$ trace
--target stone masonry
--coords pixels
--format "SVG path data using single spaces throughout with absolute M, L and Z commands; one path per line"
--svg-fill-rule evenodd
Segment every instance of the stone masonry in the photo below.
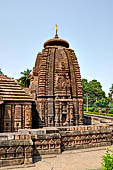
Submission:
M 77 58 L 73 50 L 69 48 L 69 43 L 63 39 L 59 39 L 57 34 L 56 33 L 55 38 L 49 40 L 44 43 L 44 48 L 42 52 L 38 53 L 33 71 L 33 75 L 32 76 L 29 90 L 36 102 L 37 108 L 37 114 L 38 116 L 34 115 L 34 127 L 48 127 L 53 126 L 57 127 L 62 126 L 69 126 L 78 125 L 83 123 L 82 118 L 83 120 L 83 108 L 82 91 L 81 78 L 80 71 L 78 63 Z M 36 122 L 36 116 L 37 118 L 39 116 L 39 120 L 38 118 Z
M 13 133 L 1 133 L 0 136 L 0 167 L 12 165 L 23 164 L 27 164 L 35 162 L 41 160 L 41 156 L 43 155 L 52 154 L 60 154 L 64 151 L 69 150 L 82 149 L 96 147 L 112 145 L 113 141 L 113 126 L 105 125 L 90 125 L 88 126 L 72 126 L 55 128 L 55 127 L 48 128 L 34 129 L 20 129 L 19 132 Z
M 17 82 L 6 76 L 0 74 L 0 132 L 9 132 L 18 131 L 18 129 L 22 129 L 31 128 L 32 126 L 32 107 L 33 99 L 25 93 L 25 91 L 19 86 L 18 82 Z

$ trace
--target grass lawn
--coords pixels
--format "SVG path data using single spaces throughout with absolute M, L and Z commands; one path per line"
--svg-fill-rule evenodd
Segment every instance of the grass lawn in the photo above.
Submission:
M 113 114 L 108 113 L 104 113 L 92 112 L 88 111 L 90 112 L 84 111 L 84 113 L 89 114 L 101 115 L 104 116 L 113 117 Z

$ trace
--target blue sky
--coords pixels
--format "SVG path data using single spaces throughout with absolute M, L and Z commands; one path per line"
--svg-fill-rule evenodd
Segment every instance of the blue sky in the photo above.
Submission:
M 58 32 L 60 38 L 67 40 L 70 44 L 70 48 L 74 49 L 77 56 L 80 67 L 81 73 L 82 78 L 86 78 L 89 80 L 96 79 L 102 83 L 103 89 L 108 93 L 110 87 L 113 82 L 113 0 L 52 0 L 0 0 L 0 68 L 2 69 L 3 73 L 11 77 L 18 78 L 20 77 L 20 72 L 26 70 L 26 68 L 32 69 L 35 63 L 37 53 L 43 49 L 43 43 L 50 38 L 54 37 L 55 31 L 55 24 L 58 24 L 59 29 Z

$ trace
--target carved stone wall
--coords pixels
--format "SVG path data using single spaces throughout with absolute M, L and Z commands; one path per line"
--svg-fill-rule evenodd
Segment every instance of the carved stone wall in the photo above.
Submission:
M 36 130 L 30 129 L 22 129 L 18 131 L 20 132 L 10 133 L 1 133 L 0 136 L 0 167 L 12 165 L 22 164 L 26 164 L 34 162 L 39 160 L 39 157 L 41 160 L 41 156 L 47 154 L 58 154 L 66 150 L 70 150 L 87 148 L 105 146 L 112 145 L 113 141 L 113 126 L 105 125 L 99 125 L 91 126 L 69 126 L 67 127 L 49 128 L 34 129 Z
M 41 53 L 38 54 L 36 60 L 35 65 L 33 69 L 33 74 L 31 80 L 30 87 L 30 91 L 33 97 L 36 101 L 37 107 L 37 111 L 40 118 L 40 122 L 37 126 L 41 127 L 46 126 L 68 126 L 82 124 L 83 112 L 82 88 L 81 83 L 81 78 L 80 71 L 78 63 L 77 58 L 73 50 L 69 48 L 69 43 L 64 40 L 58 38 L 54 38 L 54 39 L 49 40 L 44 44 L 44 48 Z
M 20 86 L 17 81 L 14 80 L 10 78 L 5 75 L 1 75 L 0 73 L 0 132 L 9 132 L 18 131 L 18 129 L 28 128 L 32 128 L 32 105 L 34 102 L 34 100 L 28 95 L 26 93 Z
M 112 140 L 112 129 L 108 126 L 96 126 L 97 125 L 93 126 L 79 127 L 73 127 L 66 129 L 60 129 L 59 127 L 61 137 L 62 145 L 62 151 L 67 150 L 82 149 L 94 147 L 98 147 L 111 145 L 113 141 Z
M 15 135 L 13 139 L 11 140 L 0 140 L 0 167 L 7 166 L 9 166 L 21 164 L 27 164 L 32 163 L 32 141 L 28 135 L 26 137 L 25 133 L 24 135 L 21 135 L 20 139 L 18 139 L 18 135 Z M 3 139 L 3 134 L 2 137 Z
M 18 129 L 29 128 L 33 127 L 32 126 L 32 103 L 30 102 L 31 103 L 23 102 L 15 102 L 9 103 L 11 102 L 5 102 L 4 104 L 0 105 L 0 118 L 1 116 L 0 122 L 1 120 L 0 125 L 0 132 L 9 132 L 18 131 Z

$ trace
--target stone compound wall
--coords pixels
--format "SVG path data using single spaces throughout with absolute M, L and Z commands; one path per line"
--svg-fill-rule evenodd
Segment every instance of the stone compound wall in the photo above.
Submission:
M 52 128 L 33 129 L 23 130 L 23 129 L 16 133 L 1 133 L 0 136 L 0 167 L 11 165 L 24 164 L 28 164 L 39 160 L 39 157 L 41 160 L 41 156 L 45 154 L 60 154 L 62 151 L 86 148 L 102 146 L 112 145 L 113 141 L 113 126 L 105 125 L 99 125 L 91 126 L 76 126 Z
M 8 134 L 8 136 L 5 135 L 7 134 L 0 134 L 0 140 L 1 138 L 0 143 L 0 167 L 14 165 L 30 163 L 32 163 L 32 149 L 33 143 L 31 139 L 31 136 L 29 135 L 21 135 L 17 133 L 17 134 L 13 135 L 15 134 Z
M 100 124 L 113 124 L 113 117 L 106 116 L 100 115 L 91 114 L 87 113 L 89 114 L 85 113 L 84 116 L 84 117 L 83 121 L 85 125 L 93 125 L 97 124 L 95 125 Z
M 111 145 L 113 140 L 112 135 L 112 130 L 109 126 L 109 125 L 98 126 L 94 126 L 90 125 L 92 126 L 73 127 L 67 129 L 59 128 L 61 137 L 62 145 L 62 151 L 67 150 L 82 149 L 94 147 L 97 147 Z

